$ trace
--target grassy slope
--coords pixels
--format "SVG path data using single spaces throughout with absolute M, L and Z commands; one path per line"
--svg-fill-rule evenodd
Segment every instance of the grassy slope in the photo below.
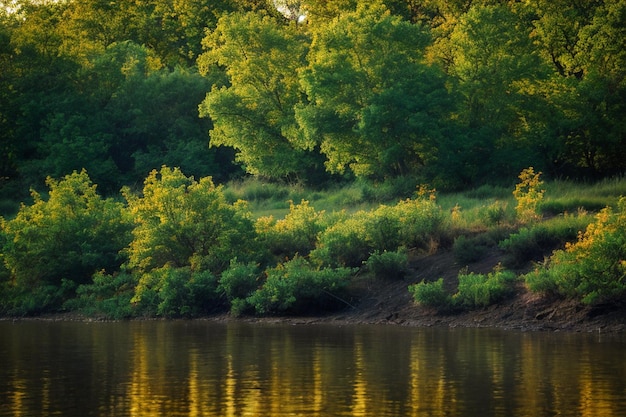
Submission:
M 623 331 L 626 314 L 623 309 L 608 309 L 584 307 L 575 302 L 545 299 L 532 294 L 520 282 L 516 297 L 484 310 L 445 316 L 416 307 L 407 289 L 408 285 L 425 280 L 430 282 L 443 276 L 447 288 L 453 293 L 458 282 L 457 276 L 460 270 L 481 273 L 490 272 L 497 265 L 502 263 L 518 272 L 528 271 L 534 261 L 539 261 L 564 244 L 562 230 L 568 228 L 582 230 L 592 219 L 595 212 L 606 206 L 614 206 L 621 195 L 626 195 L 626 179 L 613 179 L 591 184 L 580 184 L 564 181 L 555 181 L 544 184 L 545 198 L 540 207 L 542 218 L 535 226 L 543 226 L 557 237 L 523 258 L 511 261 L 511 255 L 497 244 L 522 228 L 515 218 L 515 201 L 511 189 L 488 186 L 457 193 L 439 194 L 436 201 L 448 215 L 448 236 L 429 253 L 411 253 L 409 273 L 400 281 L 379 280 L 365 274 L 354 281 L 350 301 L 351 306 L 341 313 L 306 321 L 388 322 L 419 325 L 483 326 L 529 329 L 561 329 L 581 331 L 595 331 L 602 328 L 608 331 Z M 314 208 L 331 213 L 344 210 L 349 212 L 375 209 L 381 204 L 391 204 L 409 196 L 405 189 L 399 194 L 394 194 L 391 186 L 356 183 L 340 188 L 321 191 L 308 191 L 301 187 L 284 187 L 251 181 L 245 183 L 231 184 L 226 187 L 226 194 L 232 199 L 242 198 L 249 201 L 256 217 L 271 215 L 279 218 L 288 212 L 289 201 L 308 200 Z M 483 251 L 469 261 L 465 260 L 453 243 L 460 236 L 476 239 L 469 246 L 475 247 L 482 242 L 487 242 Z

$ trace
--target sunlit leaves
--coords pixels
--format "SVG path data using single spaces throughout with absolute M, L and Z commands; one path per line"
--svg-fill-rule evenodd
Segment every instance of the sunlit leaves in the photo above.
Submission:
M 588 304 L 597 304 L 619 300 L 626 294 L 626 215 L 626 198 L 622 198 L 619 202 L 617 210 L 606 208 L 596 215 L 596 221 L 589 225 L 585 231 L 580 233 L 578 241 L 567 245 L 565 249 L 556 251 L 545 264 L 525 276 L 526 283 L 531 290 L 544 293 L 555 293 L 579 299 Z
M 130 242 L 130 223 L 124 212 L 122 204 L 110 199 L 102 199 L 97 193 L 86 172 L 69 174 L 59 182 L 50 178 L 46 181 L 50 189 L 47 198 L 33 191 L 34 202 L 31 206 L 23 205 L 15 218 L 2 223 L 2 232 L 5 237 L 2 258 L 12 275 L 17 286 L 28 288 L 46 284 L 59 285 L 63 279 L 81 283 L 87 282 L 96 271 L 103 269 L 112 270 L 118 268 L 121 262 L 118 252 Z
M 535 173 L 533 167 L 523 169 L 518 178 L 521 180 L 516 185 L 513 194 L 517 202 L 516 211 L 520 220 L 524 222 L 532 220 L 535 220 L 540 217 L 538 210 L 538 206 L 543 199 L 545 190 L 540 189 L 544 182 L 540 180 L 541 172 Z
M 315 29 L 309 60 L 309 66 L 301 77 L 311 104 L 298 106 L 297 118 L 309 142 L 319 143 L 321 151 L 327 156 L 326 168 L 331 172 L 342 172 L 349 169 L 358 175 L 393 175 L 414 171 L 424 164 L 438 133 L 438 125 L 448 109 L 447 94 L 442 76 L 436 69 L 425 64 L 420 52 L 430 41 L 426 30 L 390 14 L 381 3 L 359 5 L 355 12 L 347 13 Z
M 248 172 L 273 177 L 282 177 L 301 172 L 307 164 L 304 150 L 311 147 L 309 143 L 303 142 L 294 118 L 294 106 L 302 100 L 302 94 L 298 81 L 299 70 L 303 65 L 307 47 L 306 38 L 297 32 L 295 28 L 282 26 L 273 18 L 255 13 L 225 15 L 219 22 L 217 29 L 203 41 L 207 51 L 200 59 L 200 65 L 207 68 L 213 63 L 224 67 L 228 78 L 228 85 L 213 87 L 200 107 L 200 114 L 211 117 L 214 127 L 210 133 L 212 146 L 229 145 L 237 150 L 237 159 L 242 162 Z
M 130 266 L 142 273 L 167 266 L 174 267 L 191 267 L 193 271 L 207 269 L 218 273 L 228 266 L 231 258 L 249 253 L 253 234 L 253 227 L 246 211 L 240 206 L 227 204 L 220 187 L 214 185 L 210 177 L 205 177 L 197 181 L 184 175 L 180 170 L 164 167 L 159 171 L 153 170 L 146 180 L 141 196 L 136 196 L 128 190 L 124 193 L 128 201 L 129 209 L 136 223 L 136 227 L 133 232 L 134 239 L 129 248 Z

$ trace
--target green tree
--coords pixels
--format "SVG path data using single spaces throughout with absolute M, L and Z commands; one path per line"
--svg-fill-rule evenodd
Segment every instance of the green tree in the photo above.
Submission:
M 36 293 L 47 287 L 65 292 L 60 294 L 61 299 L 72 295 L 66 291 L 79 284 L 88 283 L 95 272 L 102 270 L 115 271 L 124 260 L 119 252 L 130 242 L 130 225 L 122 204 L 110 199 L 101 199 L 86 172 L 82 170 L 66 176 L 60 181 L 47 178 L 49 189 L 47 200 L 33 190 L 32 195 L 34 202 L 31 206 L 22 205 L 15 219 L 1 221 L 2 245 L 1 258 L 11 275 L 11 288 L 23 298 L 15 302 L 28 304 L 30 291 Z M 41 311 L 47 308 L 56 308 L 60 299 L 47 299 L 43 298 L 40 305 L 32 305 L 23 312 Z
M 211 146 L 229 146 L 237 149 L 236 157 L 249 173 L 277 178 L 302 175 L 312 162 L 308 151 L 312 147 L 302 139 L 294 117 L 294 106 L 302 100 L 302 93 L 298 81 L 299 69 L 304 66 L 304 60 L 307 49 L 307 38 L 297 31 L 295 27 L 282 25 L 274 18 L 256 13 L 225 15 L 219 22 L 216 30 L 205 38 L 204 43 L 207 50 L 199 60 L 201 67 L 208 68 L 216 63 L 224 68 L 228 79 L 227 85 L 213 87 L 200 107 L 200 114 L 211 118 L 213 125 L 210 135 Z
M 253 224 L 248 211 L 240 204 L 230 205 L 226 203 L 221 187 L 215 186 L 209 176 L 198 181 L 186 176 L 177 168 L 172 169 L 164 166 L 160 171 L 153 170 L 146 179 L 142 194 L 138 196 L 126 189 L 124 193 L 136 225 L 133 231 L 133 239 L 128 249 L 129 261 L 128 265 L 139 278 L 134 301 L 158 314 L 171 315 L 186 314 L 189 308 L 196 308 L 197 292 L 212 294 L 208 299 L 213 300 L 217 286 L 216 277 L 229 266 L 231 259 L 236 257 L 245 261 L 255 253 Z
M 453 77 L 455 88 L 460 94 L 458 119 L 465 131 L 447 143 L 443 155 L 458 155 L 456 162 L 466 171 L 457 173 L 464 176 L 463 182 L 470 183 L 492 176 L 494 171 L 503 175 L 512 175 L 539 158 L 535 150 L 534 133 L 531 127 L 534 122 L 534 112 L 540 110 L 542 99 L 532 92 L 535 81 L 547 78 L 548 71 L 533 48 L 530 36 L 531 27 L 524 9 L 515 10 L 506 5 L 485 6 L 476 5 L 460 16 L 447 41 L 441 40 L 438 45 L 448 53 L 447 59 L 448 73 Z
M 159 171 L 153 170 L 145 180 L 142 195 L 138 196 L 126 189 L 124 193 L 136 225 L 133 234 L 134 238 L 129 248 L 129 265 L 137 271 L 143 273 L 166 266 L 175 267 L 190 267 L 194 270 L 209 270 L 217 274 L 227 267 L 231 259 L 237 256 L 242 260 L 253 252 L 254 228 L 248 212 L 241 204 L 229 205 L 225 199 L 220 186 L 215 186 L 210 177 L 204 177 L 198 181 L 186 176 L 177 168 L 169 168 L 164 166 Z
M 533 0 L 530 5 L 538 17 L 534 22 L 534 34 L 538 48 L 547 63 L 551 64 L 555 74 L 543 87 L 547 99 L 554 104 L 554 110 L 545 124 L 552 140 L 561 146 L 553 157 L 561 173 L 590 176 L 612 175 L 623 172 L 626 168 L 621 151 L 626 143 L 626 125 L 623 118 L 626 93 L 625 71 L 626 65 L 625 45 L 626 7 L 620 0 L 606 0 L 594 2 L 578 2 Z
M 428 30 L 393 16 L 381 3 L 369 4 L 362 3 L 355 12 L 347 13 L 315 29 L 309 58 L 310 64 L 302 76 L 302 82 L 311 103 L 299 105 L 296 116 L 304 132 L 307 145 L 318 144 L 327 158 L 326 167 L 328 171 L 342 173 L 348 168 L 358 176 L 384 176 L 404 174 L 418 171 L 431 157 L 450 105 L 443 75 L 439 69 L 425 64 L 422 52 L 429 42 Z

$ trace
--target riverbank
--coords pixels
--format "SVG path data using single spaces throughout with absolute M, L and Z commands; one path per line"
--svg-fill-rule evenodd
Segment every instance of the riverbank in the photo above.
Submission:
M 552 299 L 530 293 L 520 282 L 517 288 L 516 295 L 505 301 L 480 310 L 460 313 L 442 313 L 417 306 L 407 290 L 408 285 L 424 280 L 431 281 L 443 277 L 447 288 L 456 288 L 458 271 L 461 267 L 455 262 L 451 251 L 438 254 L 412 260 L 410 273 L 403 280 L 397 281 L 378 280 L 368 277 L 356 281 L 352 289 L 353 298 L 348 300 L 352 306 L 333 314 L 311 317 L 285 317 L 263 318 L 251 317 L 236 319 L 254 322 L 286 322 L 296 324 L 331 323 L 340 324 L 377 324 L 425 327 L 474 327 L 495 328 L 524 331 L 550 331 L 619 333 L 626 332 L 626 305 L 603 305 L 591 307 L 572 300 Z M 490 272 L 500 260 L 498 254 L 494 253 L 477 264 L 468 266 L 471 272 L 484 273 Z M 222 320 L 234 320 L 229 317 L 223 317 Z
M 434 255 L 415 258 L 411 260 L 409 272 L 402 280 L 382 280 L 366 276 L 355 279 L 350 291 L 350 298 L 346 300 L 346 308 L 334 313 L 304 316 L 280 316 L 262 317 L 252 316 L 234 317 L 228 314 L 219 314 L 200 319 L 220 322 L 283 323 L 298 325 L 329 324 L 343 325 L 362 324 L 395 325 L 421 327 L 451 327 L 496 328 L 510 330 L 529 331 L 588 332 L 615 333 L 626 332 L 626 305 L 603 305 L 591 307 L 572 300 L 552 299 L 530 293 L 520 282 L 514 297 L 484 309 L 459 313 L 442 313 L 416 306 L 406 287 L 423 280 L 432 281 L 442 277 L 447 287 L 451 289 L 456 288 L 458 272 L 461 268 L 450 251 L 443 251 Z M 90 321 L 97 321 L 97 318 L 83 316 L 73 312 L 68 312 L 23 319 L 7 318 L 11 320 Z M 488 273 L 500 260 L 499 254 L 495 252 L 479 262 L 468 267 L 471 272 Z

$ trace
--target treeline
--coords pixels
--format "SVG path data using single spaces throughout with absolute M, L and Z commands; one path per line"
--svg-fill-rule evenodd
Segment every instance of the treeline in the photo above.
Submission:
M 437 187 L 453 189 L 514 176 L 523 168 L 530 165 L 552 177 L 589 178 L 623 174 L 626 167 L 626 81 L 626 4 L 620 0 L 587 1 L 551 0 L 509 1 L 488 0 L 284 1 L 242 0 L 166 2 L 158 1 L 19 1 L 3 2 L 0 11 L 0 191 L 5 199 L 31 187 L 42 188 L 44 177 L 58 178 L 84 168 L 105 195 L 114 195 L 124 185 L 139 186 L 150 171 L 163 165 L 176 166 L 196 178 L 212 176 L 217 183 L 247 173 L 271 179 L 299 181 L 317 185 L 334 178 L 368 177 L 376 180 L 408 175 Z

